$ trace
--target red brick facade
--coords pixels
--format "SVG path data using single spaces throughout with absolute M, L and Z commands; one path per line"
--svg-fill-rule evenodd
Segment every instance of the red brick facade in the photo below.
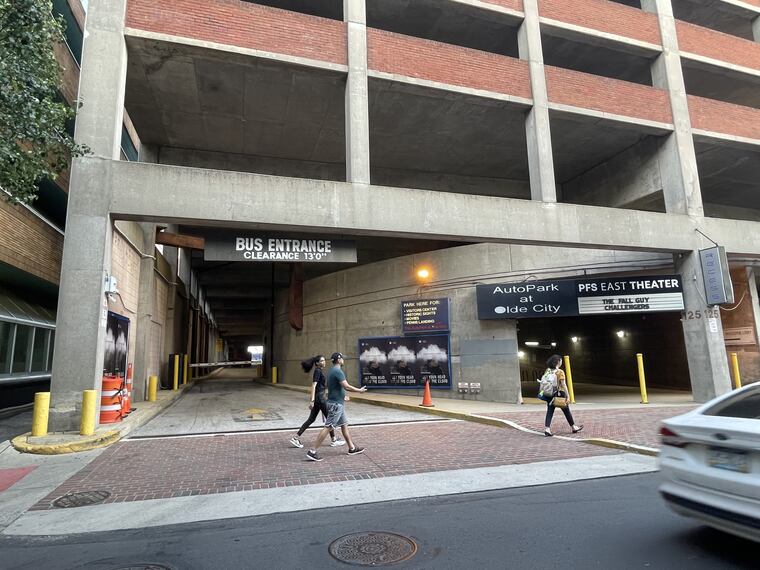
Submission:
M 294 56 L 340 64 L 347 64 L 347 47 L 345 23 L 235 0 L 173 0 L 169 2 L 155 2 L 151 0 L 129 0 L 127 9 L 126 22 L 127 27 L 159 33 Z
M 605 112 L 619 115 L 666 123 L 672 123 L 672 116 L 667 91 L 646 86 L 550 66 L 546 66 L 546 75 L 548 95 L 550 102 Z
M 659 45 L 661 44 L 658 19 L 656 15 L 634 8 L 605 0 L 574 0 L 570 3 L 566 0 L 540 0 L 539 5 L 540 16 L 583 27 Z
M 760 140 L 760 109 L 753 108 L 695 96 L 689 95 L 688 100 L 692 128 Z
M 512 58 L 448 44 L 416 38 L 374 29 L 367 29 L 368 69 L 458 86 L 495 92 L 527 98 L 531 98 L 529 71 L 527 62 Z
M 719 32 L 684 22 L 676 21 L 679 49 L 683 52 L 688 52 L 741 66 L 760 70 L 760 44 L 731 35 Z
M 483 0 L 484 3 L 497 5 L 502 7 L 511 9 L 522 12 L 523 8 L 522 0 Z

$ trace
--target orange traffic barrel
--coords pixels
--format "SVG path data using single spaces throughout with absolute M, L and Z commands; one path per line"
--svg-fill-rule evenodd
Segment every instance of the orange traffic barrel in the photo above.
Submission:
M 123 393 L 122 408 L 122 415 L 125 416 L 131 412 L 132 388 L 132 365 L 130 362 L 128 365 L 125 381 Z
M 116 376 L 112 374 L 104 374 L 102 382 L 101 398 L 100 419 L 100 424 L 119 422 L 122 418 L 122 378 Z

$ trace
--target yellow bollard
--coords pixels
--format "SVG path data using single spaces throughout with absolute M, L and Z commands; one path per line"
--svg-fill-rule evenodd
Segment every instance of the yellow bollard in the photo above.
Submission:
M 95 425 L 97 405 L 98 390 L 84 390 L 82 397 L 82 408 L 80 422 L 80 435 L 93 435 L 95 432 Z
M 278 373 L 278 371 L 276 366 L 272 366 L 272 383 L 275 384 L 277 383 L 278 377 L 277 379 Z
M 39 392 L 34 395 L 33 420 L 31 434 L 33 436 L 45 436 L 48 432 L 48 423 L 50 399 L 50 392 Z
M 636 354 L 638 368 L 639 382 L 640 386 L 641 398 L 642 398 L 641 403 L 644 404 L 648 404 L 648 400 L 647 396 L 645 374 L 644 369 L 643 356 L 640 352 Z
M 154 375 L 149 377 L 148 384 L 148 398 L 147 398 L 149 402 L 155 402 L 157 398 L 157 393 L 158 377 Z
M 183 364 L 184 362 L 183 371 L 183 379 L 182 384 L 186 384 L 187 383 L 188 375 L 189 359 L 189 355 L 187 354 L 183 354 Z
M 733 373 L 734 385 L 735 389 L 738 389 L 742 387 L 740 372 L 739 368 L 738 357 L 737 353 L 733 352 L 730 353 L 732 369 Z
M 575 404 L 574 392 L 571 366 L 569 356 L 565 354 L 564 359 L 566 378 L 569 393 L 570 403 Z
M 175 353 L 174 357 L 173 378 L 173 390 L 178 390 L 179 370 L 179 355 Z

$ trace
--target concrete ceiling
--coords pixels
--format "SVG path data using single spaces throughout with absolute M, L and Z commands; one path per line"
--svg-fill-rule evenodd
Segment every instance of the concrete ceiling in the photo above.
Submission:
M 652 85 L 652 80 L 650 68 L 651 58 L 633 54 L 628 52 L 623 49 L 619 50 L 601 45 L 597 45 L 555 35 L 557 31 L 550 33 L 542 33 L 542 41 L 545 65 L 549 65 L 646 85 Z
M 720 0 L 672 0 L 673 12 L 676 19 L 699 25 L 711 29 L 740 37 L 745 39 L 752 40 L 752 24 L 753 12 L 734 5 L 728 4 Z
M 366 0 L 367 26 L 411 36 L 433 40 L 513 57 L 518 56 L 517 31 L 518 19 L 493 11 L 481 9 L 475 6 L 438 0 Z
M 125 105 L 143 142 L 154 145 L 330 163 L 345 162 L 344 139 L 344 74 L 286 65 L 228 53 L 134 38 L 127 38 L 129 61 Z
M 744 74 L 735 74 L 722 68 L 682 59 L 682 64 L 686 89 L 689 94 L 728 102 L 760 109 L 760 78 Z
M 703 142 L 695 142 L 701 190 L 704 202 L 734 206 L 753 209 L 760 209 L 760 152 L 754 152 L 746 148 L 741 148 L 710 144 Z
M 506 102 L 435 90 L 404 84 L 370 79 L 370 130 L 371 158 L 373 167 L 463 175 L 468 176 L 528 180 L 524 110 Z
M 642 140 L 649 135 L 633 128 L 622 127 L 618 124 L 605 120 L 550 111 L 550 124 L 554 159 L 555 179 L 557 183 L 562 184 L 606 161 Z

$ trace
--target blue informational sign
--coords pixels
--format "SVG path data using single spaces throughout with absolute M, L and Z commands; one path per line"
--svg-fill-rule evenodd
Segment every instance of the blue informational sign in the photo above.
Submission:
M 394 337 L 360 338 L 358 342 L 359 377 L 362 385 L 371 388 L 422 388 L 428 380 L 431 388 L 451 389 L 450 350 L 449 334 L 419 335 L 411 337 Z
M 419 299 L 406 301 L 402 301 L 401 307 L 402 315 L 402 332 L 405 334 L 425 332 L 446 331 L 450 331 L 449 318 L 449 298 L 437 298 L 435 299 Z

